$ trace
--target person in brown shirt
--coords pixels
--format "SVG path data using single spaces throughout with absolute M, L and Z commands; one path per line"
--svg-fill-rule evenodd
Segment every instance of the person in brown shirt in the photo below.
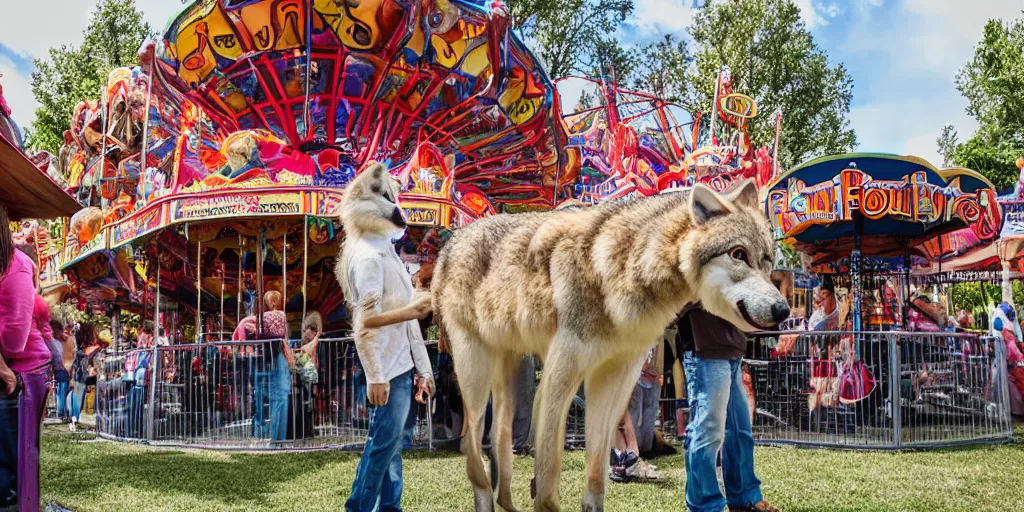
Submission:
M 741 364 L 747 345 L 747 336 L 727 321 L 696 307 L 688 311 L 680 323 L 681 330 L 689 327 L 689 332 L 681 332 L 687 393 L 691 412 L 686 431 L 685 454 L 687 468 L 686 499 L 687 509 L 694 512 L 721 512 L 726 504 L 732 512 L 775 512 L 779 510 L 763 499 L 760 482 L 754 472 L 754 457 L 750 410 L 743 394 Z M 721 451 L 726 496 L 722 495 L 716 475 L 716 463 Z

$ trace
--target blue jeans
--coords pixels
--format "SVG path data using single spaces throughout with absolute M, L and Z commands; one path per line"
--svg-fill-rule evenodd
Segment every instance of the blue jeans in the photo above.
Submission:
M 287 439 L 288 413 L 288 408 L 291 391 L 292 377 L 286 356 L 281 352 L 275 357 L 270 378 L 270 405 L 271 441 L 283 441 Z
M 68 381 L 55 381 L 55 390 L 57 409 L 57 416 L 60 418 L 66 418 L 70 416 L 70 410 L 68 397 L 69 385 Z
M 762 501 L 761 483 L 754 474 L 754 452 L 749 409 L 742 390 L 741 359 L 713 360 L 699 358 L 692 351 L 683 354 L 687 393 L 691 410 L 689 423 L 686 428 L 685 457 L 687 470 L 686 491 L 686 506 L 692 512 L 721 512 L 725 506 L 741 507 Z M 726 497 L 722 496 L 716 474 L 716 462 L 721 450 Z
M 4 510 L 8 507 L 17 506 L 17 467 L 18 445 L 18 420 L 19 398 L 0 398 L 0 510 Z
M 76 382 L 73 389 L 69 392 L 70 410 L 70 416 L 77 421 L 81 421 L 81 414 L 84 404 L 87 385 L 83 382 Z
M 368 437 L 356 473 L 351 494 L 345 505 L 346 512 L 371 512 L 379 504 L 379 512 L 400 512 L 403 482 L 402 471 L 402 440 L 409 414 L 412 397 L 412 370 L 390 380 L 390 391 L 388 402 L 383 406 L 370 408 L 369 430 Z

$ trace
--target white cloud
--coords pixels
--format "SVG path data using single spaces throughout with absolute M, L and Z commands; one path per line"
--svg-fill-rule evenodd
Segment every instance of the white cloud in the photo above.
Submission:
M 628 23 L 642 29 L 653 30 L 664 33 L 679 33 L 685 31 L 692 22 L 694 9 L 691 2 L 683 0 L 635 0 L 634 11 Z
M 961 143 L 977 128 L 977 123 L 964 112 L 965 99 L 959 98 L 940 102 L 918 98 L 913 98 L 903 101 L 880 102 L 856 107 L 851 110 L 850 121 L 857 134 L 859 144 L 858 151 L 883 152 L 905 155 L 912 155 L 924 158 L 936 166 L 941 168 L 942 160 L 937 151 L 936 141 L 944 125 L 951 124 L 959 131 Z
M 11 2 L 3 7 L 3 13 L 0 17 L 0 42 L 21 54 L 36 58 L 46 58 L 49 48 L 67 44 L 81 44 L 83 32 L 96 3 L 95 0 L 49 0 L 44 9 L 34 2 Z M 14 63 L 8 57 L 0 56 L 0 83 L 3 87 L 3 94 L 12 111 L 12 117 L 22 129 L 31 125 L 35 118 L 35 111 L 38 105 L 31 92 L 30 76 L 19 71 Z M 161 35 L 170 17 L 179 13 L 185 7 L 179 0 L 138 0 L 137 5 L 157 34 Z
M 66 44 L 76 44 L 81 42 L 83 29 L 87 26 L 89 13 L 94 5 L 94 1 L 73 0 L 49 0 L 44 3 L 25 1 L 3 1 L 3 13 L 0 17 L 0 40 L 15 51 L 37 57 L 45 56 L 49 48 Z
M 187 5 L 182 3 L 178 0 L 136 0 L 137 6 L 144 14 L 145 20 L 151 25 L 153 29 L 158 35 L 162 34 L 171 17 L 175 16 L 184 10 Z
M 14 63 L 8 57 L 0 55 L 0 72 L 3 76 L 0 80 L 0 84 L 3 88 L 3 95 L 12 112 L 12 119 L 23 129 L 30 125 L 35 118 L 35 110 L 38 105 L 31 92 L 30 77 L 19 73 Z
M 828 24 L 827 20 L 823 15 L 818 12 L 813 3 L 812 0 L 795 0 L 795 3 L 800 10 L 802 19 L 805 23 L 808 29 L 811 29 Z

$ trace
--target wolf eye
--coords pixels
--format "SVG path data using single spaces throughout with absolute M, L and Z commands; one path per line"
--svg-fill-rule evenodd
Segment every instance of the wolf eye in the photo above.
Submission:
M 729 251 L 729 255 L 733 258 L 741 261 L 749 266 L 750 265 L 748 253 L 744 248 L 740 247 L 736 247 Z

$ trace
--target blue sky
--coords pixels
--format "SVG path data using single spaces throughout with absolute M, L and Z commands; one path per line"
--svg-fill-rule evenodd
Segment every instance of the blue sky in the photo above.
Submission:
M 1022 16 L 1023 0 L 796 0 L 805 23 L 833 61 L 844 63 L 854 78 L 854 97 L 850 118 L 860 143 L 858 150 L 918 155 L 940 165 L 934 142 L 944 124 L 954 124 L 963 141 L 977 128 L 965 111 L 966 103 L 955 88 L 954 79 L 957 71 L 970 57 L 988 18 L 1010 19 Z M 31 123 L 36 105 L 30 90 L 31 57 L 43 57 L 51 46 L 78 44 L 95 0 L 49 0 L 44 8 L 34 2 L 8 2 L 0 19 L 0 81 L 16 121 L 24 127 Z M 654 39 L 667 32 L 683 35 L 691 20 L 693 0 L 634 0 L 637 8 L 623 31 L 628 40 Z M 169 17 L 182 9 L 182 0 L 135 0 L 153 26 L 162 29 Z

